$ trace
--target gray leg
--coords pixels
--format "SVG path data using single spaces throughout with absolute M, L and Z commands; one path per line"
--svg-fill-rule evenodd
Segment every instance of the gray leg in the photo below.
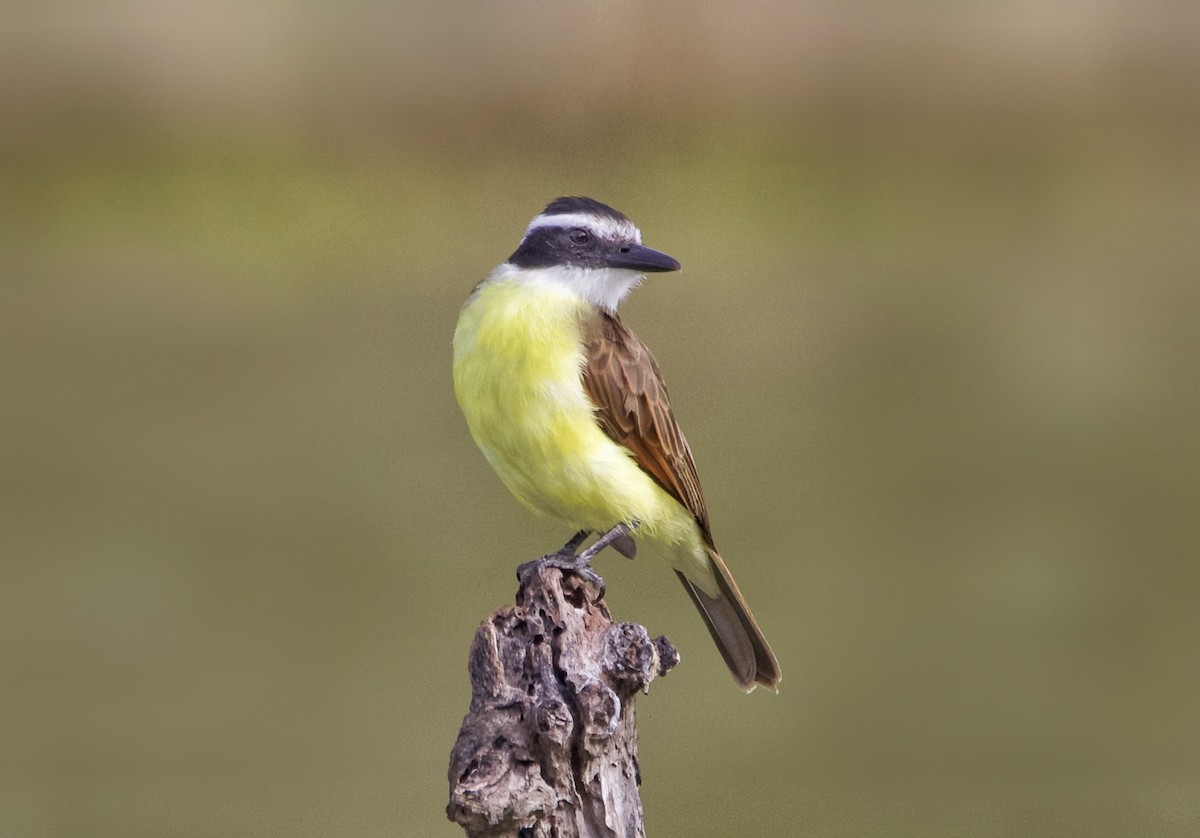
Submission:
M 579 554 L 579 559 L 584 563 L 589 563 L 592 559 L 606 548 L 615 544 L 619 546 L 624 547 L 630 539 L 630 534 L 637 526 L 637 521 L 631 524 L 619 523 L 601 536 L 587 549 Z M 624 550 L 618 550 L 624 555 Z
M 580 530 L 557 552 L 517 566 L 517 580 L 523 585 L 528 575 L 544 567 L 553 567 L 576 573 L 595 586 L 599 592 L 598 599 L 603 597 L 605 586 L 602 578 L 591 569 L 590 564 L 591 560 L 608 546 L 613 546 L 621 553 L 631 558 L 634 549 L 630 532 L 638 526 L 636 521 L 631 524 L 620 523 L 602 535 L 588 549 L 576 555 L 575 551 L 591 532 L 587 530 Z
M 575 556 L 580 545 L 592 532 L 586 529 L 581 529 L 553 555 L 562 556 Z

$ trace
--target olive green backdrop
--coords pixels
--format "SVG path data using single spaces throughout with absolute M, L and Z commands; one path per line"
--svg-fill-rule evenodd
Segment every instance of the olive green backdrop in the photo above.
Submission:
M 560 544 L 568 532 L 530 517 L 504 491 L 470 441 L 450 391 L 450 340 L 458 308 L 471 286 L 513 249 L 528 219 L 558 194 L 588 194 L 626 211 L 684 272 L 651 278 L 624 306 L 626 320 L 656 350 L 704 479 L 717 537 L 786 673 L 779 695 L 737 692 L 673 574 L 647 561 L 601 560 L 614 613 L 672 638 L 684 663 L 639 703 L 646 820 L 651 836 L 1178 836 L 1200 834 L 1200 565 L 1200 293 L 1198 60 L 1191 18 L 1131 2 L 1072 8 L 1017 1 L 983 7 L 686 3 L 355 5 L 282 0 L 272 4 L 50 3 L 4 13 L 0 59 L 0 832 L 7 836 L 458 835 L 444 817 L 447 758 L 467 703 L 466 652 L 476 624 L 514 595 L 513 566 Z

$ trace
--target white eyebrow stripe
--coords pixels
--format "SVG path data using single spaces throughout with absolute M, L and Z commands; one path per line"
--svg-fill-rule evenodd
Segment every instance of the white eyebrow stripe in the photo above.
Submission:
M 526 230 L 522 241 L 530 235 L 534 230 L 547 227 L 584 227 L 593 231 L 602 238 L 630 238 L 637 243 L 641 244 L 641 234 L 637 227 L 627 220 L 612 219 L 588 213 L 567 213 L 552 215 L 539 215 L 532 220 Z

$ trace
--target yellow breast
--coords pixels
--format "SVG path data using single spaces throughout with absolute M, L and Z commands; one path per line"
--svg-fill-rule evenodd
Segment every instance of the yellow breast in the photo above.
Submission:
M 694 541 L 696 528 L 689 514 L 636 465 L 628 451 L 611 440 L 595 421 L 594 408 L 581 385 L 583 326 L 596 310 L 569 290 L 550 282 L 494 276 L 477 290 L 461 313 L 454 339 L 454 378 L 456 394 L 473 437 L 504 483 L 521 502 L 538 512 L 555 516 L 575 527 L 602 531 L 620 522 L 640 521 L 639 535 L 675 544 Z

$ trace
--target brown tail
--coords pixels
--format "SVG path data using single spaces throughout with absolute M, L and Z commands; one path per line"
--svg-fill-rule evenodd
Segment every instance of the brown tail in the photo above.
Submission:
M 709 552 L 720 591 L 719 596 L 715 598 L 709 596 L 681 573 L 677 574 L 698 609 L 735 680 L 743 691 L 750 692 L 759 684 L 776 691 L 782 676 L 778 663 L 724 562 L 714 549 Z

